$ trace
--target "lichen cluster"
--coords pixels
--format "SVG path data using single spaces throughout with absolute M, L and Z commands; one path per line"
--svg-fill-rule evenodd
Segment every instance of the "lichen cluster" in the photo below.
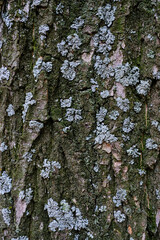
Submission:
M 36 0 L 28 1 L 7 1 L 2 7 L 0 37 L 0 51 L 1 55 L 0 80 L 1 93 L 0 98 L 1 109 L 0 120 L 0 133 L 1 137 L 0 146 L 0 175 L 1 215 L 2 223 L 0 237 L 13 240 L 44 239 L 66 239 L 70 240 L 109 239 L 147 239 L 157 237 L 159 221 L 159 202 L 160 198 L 158 157 L 160 124 L 159 111 L 159 86 L 160 72 L 156 63 L 158 56 L 158 18 L 157 11 L 159 4 L 155 1 L 142 2 L 114 0 L 107 3 L 92 1 L 60 1 Z M 153 19 L 148 21 L 148 16 L 153 16 L 157 23 L 150 25 Z M 156 8 L 148 9 L 153 4 Z

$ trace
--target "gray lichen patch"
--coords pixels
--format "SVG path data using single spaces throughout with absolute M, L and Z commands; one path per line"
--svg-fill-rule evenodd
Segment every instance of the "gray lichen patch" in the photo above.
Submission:
M 119 209 L 118 211 L 114 211 L 114 217 L 117 222 L 120 223 L 124 222 L 126 219 L 126 218 L 125 214 L 121 213 L 121 212 Z
M 4 171 L 0 177 L 0 194 L 10 193 L 9 192 L 11 191 L 12 185 L 12 180 L 5 171 Z
M 22 116 L 23 122 L 25 122 L 26 116 L 29 106 L 34 104 L 37 102 L 31 98 L 33 98 L 33 94 L 31 92 L 27 92 L 29 93 L 26 93 L 25 102 L 23 105 L 24 109 L 22 112 Z
M 43 128 L 44 124 L 34 120 L 31 120 L 29 123 L 29 127 L 33 130 L 37 132 L 38 132 Z
M 42 40 L 46 39 L 46 35 L 49 30 L 49 26 L 46 24 L 42 24 L 39 28 L 40 39 Z
M 102 60 L 100 56 L 96 56 L 95 58 L 95 62 L 94 67 L 98 75 L 100 75 L 102 79 L 109 78 L 109 77 L 114 75 L 113 70 L 108 68 L 108 64 L 110 63 L 110 60 L 107 55 L 103 60 Z
M 32 8 L 33 8 L 40 5 L 42 1 L 43 0 L 33 0 L 31 7 Z
M 116 137 L 112 134 L 111 133 L 109 129 L 104 123 L 101 123 L 97 125 L 96 129 L 96 133 L 95 144 L 102 144 L 104 142 L 109 143 L 116 142 L 118 140 L 117 137 Z
M 60 202 L 60 206 L 58 206 L 58 203 L 51 198 L 50 198 L 44 208 L 48 213 L 48 217 L 56 219 L 51 222 L 50 223 L 48 227 L 50 228 L 50 230 L 54 232 L 58 230 L 61 231 L 66 229 L 70 230 L 74 229 L 77 230 L 84 229 L 86 228 L 88 224 L 88 220 L 82 218 L 81 212 L 78 207 L 77 209 L 75 206 L 70 207 L 70 205 L 65 201 L 67 200 L 63 200 Z
M 0 211 L 2 211 L 3 219 L 6 225 L 9 226 L 10 225 L 11 217 L 10 219 L 11 210 L 7 208 L 4 208 Z
M 48 161 L 48 159 L 44 159 L 43 165 L 43 169 L 41 170 L 41 174 L 40 174 L 44 179 L 49 178 L 51 172 L 52 173 L 56 171 L 56 169 L 60 169 L 61 167 L 60 163 L 55 161 Z
M 98 33 L 94 35 L 93 39 L 94 47 L 95 47 L 97 52 L 105 54 L 109 52 L 110 50 L 111 52 L 112 46 L 110 46 L 114 43 L 115 39 L 115 37 L 107 27 L 108 26 L 105 26 L 100 28 Z
M 56 8 L 56 14 L 62 14 L 63 13 L 64 5 L 61 3 L 59 3 Z
M 26 236 L 22 236 L 15 238 L 11 238 L 11 240 L 28 240 L 30 239 Z
M 83 20 L 81 16 L 77 18 L 73 21 L 73 22 L 71 26 L 72 29 L 76 29 L 77 30 L 83 26 L 84 24 L 84 18 Z
M 131 132 L 134 128 L 135 124 L 131 122 L 130 117 L 129 117 L 125 119 L 123 123 L 123 128 L 122 128 L 125 133 L 127 133 Z
M 117 207 L 121 206 L 122 202 L 126 200 L 127 192 L 126 190 L 121 188 L 122 189 L 118 189 L 115 196 L 113 197 L 113 201 L 116 206 Z
M 21 191 L 20 191 L 19 195 L 19 199 L 20 199 L 26 202 L 27 206 L 29 204 L 33 197 L 32 192 L 33 194 L 33 190 L 30 188 L 28 188 L 24 191 L 25 190 Z
M 128 98 L 124 99 L 120 97 L 119 97 L 116 99 L 117 105 L 122 111 L 127 112 L 129 109 L 129 103 L 130 103 L 128 99 L 126 99 Z
M 138 93 L 138 94 L 146 96 L 150 89 L 151 84 L 151 80 L 141 80 L 139 85 L 137 85 L 136 89 Z
M 62 65 L 61 70 L 61 71 L 63 75 L 62 76 L 66 79 L 70 81 L 74 80 L 76 76 L 76 68 L 80 63 L 80 61 L 71 61 L 71 62 L 67 60 L 66 59 Z
M 71 107 L 72 101 L 72 97 L 68 98 L 70 99 L 62 99 L 60 100 L 61 104 L 61 106 L 62 108 Z
M 67 121 L 71 122 L 75 121 L 76 122 L 82 119 L 81 112 L 82 111 L 77 109 L 71 108 L 67 108 L 66 115 L 65 116 Z
M 154 141 L 153 139 L 149 138 L 146 140 L 146 148 L 150 150 L 155 149 L 159 148 L 158 147 L 158 146 Z
M 33 74 L 35 78 L 36 83 L 37 81 L 39 76 L 42 70 L 44 70 L 49 73 L 50 72 L 52 71 L 52 62 L 44 62 L 40 56 L 37 61 L 33 69 Z
M 14 108 L 12 104 L 9 104 L 8 109 L 7 107 L 6 111 L 9 117 L 14 115 L 15 113 Z
M 7 67 L 2 66 L 0 69 L 0 82 L 3 83 L 3 81 L 7 80 L 8 82 L 10 75 L 10 73 L 8 69 L 7 68 Z
M 4 152 L 5 151 L 9 148 L 8 147 L 5 143 L 6 142 L 2 142 L 0 146 L 0 152 Z
M 139 69 L 140 68 L 136 67 L 131 68 L 128 62 L 124 65 L 116 67 L 115 72 L 115 80 L 120 83 L 124 86 L 135 86 L 138 82 L 139 84 Z
M 99 7 L 98 10 L 97 16 L 98 15 L 100 19 L 104 20 L 107 26 L 110 27 L 115 19 L 114 13 L 115 15 L 116 8 L 114 5 L 113 9 L 110 4 L 108 4 L 104 7 Z
M 69 35 L 66 39 L 67 40 L 62 40 L 61 42 L 57 44 L 58 52 L 60 52 L 62 56 L 65 56 L 70 53 L 77 49 L 80 49 L 81 44 L 82 44 L 81 40 L 77 34 L 75 32 L 73 35 Z
M 136 145 L 134 145 L 127 150 L 127 154 L 132 157 L 135 158 L 139 157 L 141 154 L 138 149 Z

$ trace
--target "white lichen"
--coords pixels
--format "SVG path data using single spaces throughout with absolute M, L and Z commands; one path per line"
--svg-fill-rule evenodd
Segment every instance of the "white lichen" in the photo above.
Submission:
M 67 47 L 66 41 L 62 40 L 61 42 L 57 44 L 58 52 L 60 52 L 62 56 L 66 56 L 67 55 L 69 50 L 68 49 L 68 45 Z
M 160 192 L 157 188 L 155 192 L 156 194 L 156 199 L 159 200 L 160 200 Z
M 3 45 L 3 41 L 1 39 L 0 41 L 0 49 L 1 49 Z
M 92 83 L 91 88 L 92 92 L 94 92 L 98 89 L 99 85 L 98 85 L 97 81 L 94 80 L 96 79 L 91 78 L 90 81 L 91 85 Z
M 151 122 L 151 125 L 155 127 L 156 129 L 157 127 L 157 129 L 160 133 L 160 123 L 158 121 L 154 120 Z
M 151 50 L 148 50 L 147 57 L 151 59 L 154 59 L 155 57 L 155 52 Z
M 125 63 L 127 64 L 119 66 L 115 69 L 115 80 L 120 83 L 124 86 L 135 86 L 139 81 L 139 69 L 140 68 L 136 67 L 131 68 L 129 63 Z
M 76 122 L 82 119 L 81 112 L 81 110 L 79 110 L 72 108 L 68 108 L 66 112 L 66 115 L 65 116 L 67 121 L 71 122 L 75 121 Z
M 100 96 L 103 98 L 105 98 L 109 97 L 110 94 L 108 90 L 103 90 L 105 91 L 100 92 Z
M 37 132 L 38 132 L 43 128 L 44 124 L 40 122 L 33 120 L 32 119 L 29 123 L 29 127 L 32 129 L 33 129 Z
M 42 58 L 38 58 L 38 60 L 37 60 L 35 65 L 33 69 L 33 74 L 35 78 L 39 78 L 38 77 L 42 69 L 42 61 L 43 63 Z
M 142 169 L 138 169 L 138 172 L 140 176 L 147 174 L 146 173 L 146 171 Z
M 139 184 L 141 187 L 143 185 L 143 181 L 141 180 Z
M 25 201 L 27 205 L 29 204 L 33 197 L 32 193 L 33 195 L 33 190 L 31 188 L 27 188 L 24 192 L 24 190 L 19 192 L 19 198 L 24 201 Z
M 107 180 L 110 181 L 112 180 L 110 173 L 107 177 Z
M 31 7 L 31 8 L 35 8 L 33 7 L 40 5 L 42 1 L 43 0 L 33 0 Z
M 35 66 L 33 68 L 33 73 L 36 83 L 41 72 L 41 71 L 45 70 L 44 71 L 48 72 L 48 73 L 52 71 L 52 62 L 44 62 L 40 56 L 36 62 Z
M 71 28 L 78 30 L 80 28 L 84 25 L 84 21 L 81 17 L 81 16 L 77 18 L 76 18 L 71 26 Z
M 2 18 L 4 22 L 8 29 L 10 29 L 12 27 L 13 23 L 13 19 L 11 18 L 10 17 L 9 13 L 7 12 L 3 13 L 5 12 L 2 12 Z
M 25 122 L 26 116 L 29 106 L 35 104 L 36 102 L 37 101 L 33 100 L 32 101 L 33 95 L 31 92 L 27 92 L 29 93 L 26 93 L 25 102 L 23 105 L 24 109 L 22 112 L 22 116 L 23 122 Z
M 100 19 L 104 20 L 107 26 L 110 27 L 115 19 L 114 13 L 115 15 L 116 8 L 114 5 L 113 9 L 110 4 L 106 4 L 106 6 L 104 7 L 99 7 L 98 10 L 97 16 L 98 15 Z
M 65 133 L 69 132 L 67 131 L 70 130 L 71 126 L 70 126 L 63 128 L 63 132 Z
M 11 238 L 11 240 L 29 240 L 29 238 L 25 236 L 21 236 L 17 238 Z
M 116 206 L 117 207 L 121 206 L 122 202 L 124 202 L 126 199 L 127 193 L 128 192 L 124 189 L 121 188 L 117 190 L 116 194 L 113 198 L 113 201 Z
M 0 211 L 2 211 L 3 221 L 4 219 L 5 225 L 6 223 L 9 227 L 11 219 L 10 217 L 11 211 L 11 210 L 7 208 L 4 208 Z
M 10 73 L 8 69 L 7 71 L 7 67 L 2 66 L 0 69 L 0 83 L 4 81 L 5 80 L 7 80 L 8 82 L 10 75 Z
M 125 119 L 123 123 L 123 128 L 122 128 L 125 133 L 127 133 L 131 132 L 134 128 L 135 124 L 131 122 L 130 117 L 129 117 Z
M 160 123 L 156 120 L 153 120 L 151 123 L 151 125 L 157 128 L 159 124 Z
M 59 3 L 56 8 L 56 12 L 57 16 L 58 14 L 62 14 L 63 13 L 64 5 L 61 3 Z
M 134 145 L 127 150 L 127 154 L 132 157 L 135 158 L 139 157 L 141 154 L 138 149 L 136 145 Z
M 0 177 L 0 194 L 10 193 L 9 192 L 11 191 L 12 185 L 12 179 L 8 176 L 6 172 L 4 171 Z
M 36 150 L 35 149 L 31 149 L 31 151 L 30 152 L 26 152 L 24 155 L 23 153 L 23 157 L 27 162 L 31 162 L 32 160 L 33 154 L 34 154 Z
M 48 159 L 44 159 L 43 165 L 43 169 L 41 171 L 41 177 L 45 178 L 49 178 L 50 174 L 51 173 L 56 171 L 56 169 L 60 169 L 61 167 L 60 163 L 55 161 L 48 161 Z
M 43 40 L 46 38 L 46 35 L 49 30 L 49 26 L 46 24 L 44 24 L 40 26 L 39 29 L 40 39 Z
M 97 125 L 96 129 L 96 133 L 95 144 L 102 144 L 104 142 L 109 143 L 116 142 L 118 140 L 117 137 L 116 137 L 112 134 L 110 132 L 107 126 L 105 125 L 103 124 L 105 123 L 101 123 Z
M 66 40 L 62 40 L 61 42 L 57 44 L 58 52 L 60 52 L 62 56 L 66 56 L 69 52 L 73 52 L 73 50 L 78 49 L 80 48 L 78 47 L 80 47 L 82 43 L 78 35 L 74 33 L 74 34 L 68 36 Z
M 62 76 L 66 79 L 70 81 L 72 81 L 74 78 L 75 80 L 76 74 L 75 68 L 80 64 L 80 61 L 74 61 L 76 62 L 72 61 L 70 62 L 67 60 L 66 59 L 62 65 L 61 70 L 61 71 L 63 74 Z
M 160 71 L 156 72 L 156 74 L 153 70 L 153 76 L 156 80 L 160 80 Z
M 139 85 L 137 85 L 136 89 L 138 93 L 138 94 L 146 96 L 150 89 L 151 84 L 151 80 L 141 80 Z
M 107 211 L 107 207 L 103 205 L 101 206 L 100 206 L 98 210 L 100 211 L 98 212 L 106 212 Z
M 119 114 L 119 112 L 115 110 L 114 110 L 110 112 L 109 117 L 110 119 L 115 120 L 118 118 Z
M 114 217 L 116 221 L 120 223 L 124 222 L 126 218 L 125 214 L 121 213 L 121 212 L 119 209 L 118 211 L 114 211 Z
M 82 43 L 78 35 L 74 33 L 73 35 L 69 35 L 67 38 L 67 41 L 66 39 L 69 48 L 73 50 L 75 49 L 79 49 L 79 47 L 80 47 Z
M 158 147 L 158 145 L 154 142 L 155 141 L 150 138 L 149 137 L 146 141 L 146 148 L 150 150 L 155 149 L 159 148 Z
M 73 230 L 71 229 L 78 230 L 84 229 L 86 228 L 88 224 L 88 220 L 87 219 L 83 219 L 81 213 L 79 209 L 74 206 L 70 207 L 70 205 L 65 201 L 67 200 L 63 200 L 60 202 L 60 206 L 58 206 L 58 203 L 51 198 L 49 199 L 47 205 L 46 203 L 44 209 L 47 210 L 49 218 L 54 218 L 54 219 L 49 225 L 50 230 L 54 232 L 58 230 L 58 231 L 69 230 Z
M 123 141 L 127 142 L 128 141 L 130 140 L 130 137 L 127 135 L 122 134 Z
M 18 14 L 18 19 L 17 20 L 21 22 L 26 23 L 28 19 L 29 15 L 29 7 L 30 3 L 28 2 L 27 1 L 26 6 L 25 4 L 23 11 L 22 9 L 18 9 L 15 13 L 15 18 Z
M 92 239 L 94 238 L 94 236 L 91 232 L 87 232 L 88 237 Z M 84 239 L 87 240 L 89 238 Z
M 62 108 L 71 107 L 72 101 L 72 97 L 68 98 L 70 99 L 60 99 L 61 105 Z
M 96 115 L 97 123 L 99 123 L 103 122 L 105 117 L 107 113 L 107 109 L 103 108 L 105 107 L 100 107 L 100 110 L 99 111 Z
M 140 102 L 134 102 L 134 111 L 137 113 L 139 113 L 141 110 L 142 103 Z
M 7 113 L 9 117 L 14 115 L 15 113 L 14 108 L 12 104 L 9 104 L 7 109 L 6 110 Z
M 98 164 L 96 164 L 93 169 L 96 173 L 99 171 L 99 168 Z
M 107 54 L 112 48 L 111 44 L 112 45 L 114 43 L 115 37 L 111 32 L 106 26 L 104 26 L 100 28 L 97 34 L 95 34 L 93 38 L 93 42 L 97 52 L 104 53 L 102 54 Z
M 114 76 L 114 72 L 113 69 L 108 67 L 109 62 L 110 64 L 110 59 L 109 59 L 107 54 L 103 60 L 102 60 L 100 56 L 96 56 L 95 58 L 95 62 L 94 67 L 98 75 L 101 76 L 102 79 L 109 78 L 110 76 Z
M 0 152 L 4 152 L 5 151 L 9 148 L 8 147 L 5 143 L 6 142 L 2 142 L 0 146 Z
M 74 236 L 74 240 L 79 240 L 79 234 L 77 234 Z
M 128 99 L 127 98 L 125 99 L 121 99 L 123 98 L 119 97 L 116 99 L 117 105 L 122 111 L 127 112 L 129 109 L 129 103 L 130 103 Z

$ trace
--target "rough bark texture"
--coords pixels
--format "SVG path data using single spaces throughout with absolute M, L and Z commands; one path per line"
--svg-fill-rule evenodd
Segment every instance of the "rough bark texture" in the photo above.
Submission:
M 160 0 L 96 0 L 65 0 L 60 2 L 56 0 L 9 0 L 0 2 L 1 11 L 0 28 L 0 169 L 0 239 L 37 240 L 63 239 L 85 240 L 89 239 L 102 240 L 149 240 L 160 239 L 160 160 L 159 156 L 160 132 L 160 36 L 159 32 L 160 18 Z

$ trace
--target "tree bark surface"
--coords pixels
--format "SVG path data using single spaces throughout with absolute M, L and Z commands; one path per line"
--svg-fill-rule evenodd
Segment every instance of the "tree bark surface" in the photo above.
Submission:
M 51 0 L 9 0 L 0 2 L 1 15 L 0 20 L 0 238 L 6 240 L 87 240 L 91 239 L 100 240 L 160 240 L 160 159 L 159 155 L 160 131 L 160 0 L 154 0 L 67 0 L 63 1 Z

